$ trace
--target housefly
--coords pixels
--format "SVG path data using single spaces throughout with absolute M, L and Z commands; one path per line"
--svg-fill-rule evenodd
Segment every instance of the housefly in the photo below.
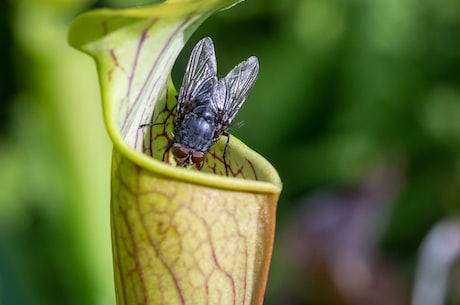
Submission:
M 217 66 L 214 47 L 211 38 L 207 37 L 199 41 L 192 51 L 177 99 L 176 111 L 174 119 L 173 138 L 168 145 L 163 155 L 163 162 L 167 151 L 171 151 L 178 166 L 187 167 L 195 164 L 201 169 L 205 163 L 207 151 L 214 145 L 222 135 L 227 137 L 223 158 L 227 176 L 228 172 L 225 157 L 230 138 L 228 130 L 239 110 L 245 101 L 257 78 L 259 68 L 258 59 L 253 56 L 237 65 L 224 77 L 220 79 L 217 76 Z

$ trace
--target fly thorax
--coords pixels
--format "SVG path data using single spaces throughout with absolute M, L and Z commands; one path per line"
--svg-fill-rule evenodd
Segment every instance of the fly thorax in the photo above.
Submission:
M 214 115 L 212 112 L 205 109 L 201 109 L 197 108 L 196 110 L 185 115 L 178 129 L 176 137 L 176 142 L 181 144 L 191 149 L 198 150 L 204 152 L 206 152 L 213 144 L 215 129 Z

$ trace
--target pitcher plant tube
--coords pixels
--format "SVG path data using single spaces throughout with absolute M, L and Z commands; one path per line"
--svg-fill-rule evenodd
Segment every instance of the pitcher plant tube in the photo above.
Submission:
M 177 167 L 162 161 L 163 154 L 172 138 L 173 120 L 170 114 L 175 109 L 177 92 L 170 78 L 171 69 L 180 51 L 195 29 L 209 16 L 238 2 L 227 0 L 170 0 L 158 5 L 121 9 L 100 9 L 78 16 L 70 28 L 69 41 L 71 45 L 93 57 L 96 63 L 100 83 L 105 124 L 113 143 L 111 195 L 111 222 L 116 296 L 118 305 L 147 304 L 202 304 L 217 305 L 234 304 L 239 305 L 262 304 L 273 245 L 276 206 L 282 183 L 275 169 L 265 159 L 232 136 L 226 152 L 227 176 L 223 158 L 226 142 L 223 136 L 208 152 L 202 170 Z M 165 124 L 142 127 L 147 122 L 164 122 Z

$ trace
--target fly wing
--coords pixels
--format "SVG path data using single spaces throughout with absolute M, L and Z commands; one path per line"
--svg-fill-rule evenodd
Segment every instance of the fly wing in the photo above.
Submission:
M 230 125 L 248 96 L 250 91 L 254 85 L 258 75 L 259 68 L 258 59 L 254 56 L 252 56 L 235 67 L 223 78 L 218 81 L 214 90 L 212 103 L 216 111 L 219 122 L 217 122 L 220 128 L 217 128 L 222 132 Z
M 211 38 L 205 37 L 197 43 L 197 44 L 193 49 L 187 65 L 182 84 L 179 94 L 178 99 L 176 116 L 176 120 L 181 120 L 185 114 L 195 107 L 197 103 L 204 102 L 210 99 L 210 97 L 217 81 L 217 67 L 214 46 Z

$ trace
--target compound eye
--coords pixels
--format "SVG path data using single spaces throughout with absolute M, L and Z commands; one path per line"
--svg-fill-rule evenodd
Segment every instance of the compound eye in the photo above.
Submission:
M 199 151 L 194 151 L 192 155 L 192 159 L 193 163 L 197 164 L 201 163 L 204 159 L 205 154 L 203 152 Z
M 183 159 L 187 157 L 189 153 L 189 149 L 187 147 L 181 146 L 173 146 L 171 149 L 172 152 L 175 157 L 179 159 Z

